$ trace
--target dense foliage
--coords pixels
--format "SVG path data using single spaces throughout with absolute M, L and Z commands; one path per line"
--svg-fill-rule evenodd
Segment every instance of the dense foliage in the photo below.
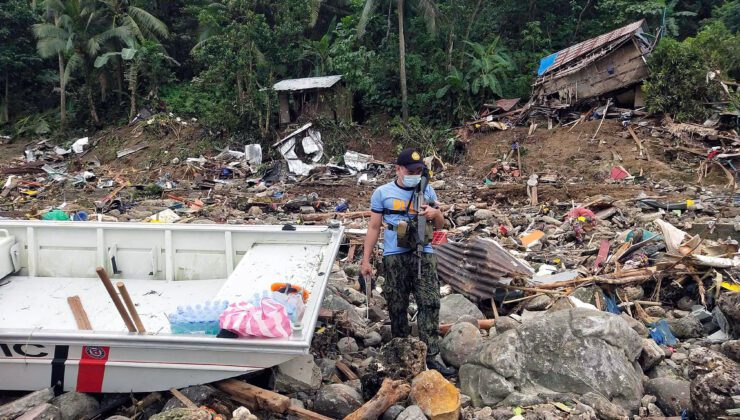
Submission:
M 499 98 L 528 97 L 539 59 L 564 47 L 644 17 L 651 31 L 663 27 L 664 38 L 650 63 L 655 75 L 648 84 L 650 109 L 692 119 L 703 114 L 700 101 L 710 100 L 711 88 L 705 80 L 706 70 L 720 70 L 723 77 L 740 77 L 740 0 L 543 0 L 539 1 L 423 0 L 4 0 L 0 9 L 0 122 L 0 131 L 60 132 L 127 122 L 144 106 L 198 119 L 213 131 L 231 137 L 261 140 L 273 135 L 277 114 L 277 97 L 267 88 L 280 79 L 341 73 L 354 98 L 356 117 L 361 121 L 388 121 L 409 113 L 408 131 L 424 126 L 450 127 L 476 115 L 483 103 Z

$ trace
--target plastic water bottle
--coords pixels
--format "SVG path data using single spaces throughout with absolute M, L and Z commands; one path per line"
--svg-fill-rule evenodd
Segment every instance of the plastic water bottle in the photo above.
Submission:
M 199 334 L 216 335 L 219 331 L 219 317 L 228 306 L 228 302 L 224 300 L 222 301 L 208 301 L 203 304 L 190 305 L 186 306 L 178 306 L 177 311 L 167 316 L 170 322 L 171 332 L 174 334 L 191 334 L 195 333 Z

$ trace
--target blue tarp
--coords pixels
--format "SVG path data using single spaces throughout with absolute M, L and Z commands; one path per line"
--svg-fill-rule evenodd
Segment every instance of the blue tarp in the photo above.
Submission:
M 538 69 L 538 76 L 540 76 L 545 73 L 550 66 L 554 63 L 557 57 L 557 53 L 555 53 L 541 59 L 539 68 Z

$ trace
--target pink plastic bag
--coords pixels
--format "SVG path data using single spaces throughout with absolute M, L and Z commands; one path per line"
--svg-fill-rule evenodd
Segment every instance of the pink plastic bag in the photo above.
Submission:
M 220 327 L 234 332 L 241 336 L 263 337 L 274 338 L 283 338 L 291 335 L 291 326 L 290 319 L 286 312 L 285 308 L 278 302 L 270 298 L 263 298 L 259 307 L 253 305 L 247 302 L 241 302 L 232 304 L 224 311 L 220 317 Z

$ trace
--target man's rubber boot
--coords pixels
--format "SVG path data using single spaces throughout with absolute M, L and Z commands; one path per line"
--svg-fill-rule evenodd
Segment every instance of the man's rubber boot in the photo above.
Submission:
M 426 359 L 427 369 L 432 370 L 436 370 L 445 377 L 450 377 L 454 376 L 457 372 L 454 367 L 448 367 L 441 363 L 434 357 L 431 357 Z

